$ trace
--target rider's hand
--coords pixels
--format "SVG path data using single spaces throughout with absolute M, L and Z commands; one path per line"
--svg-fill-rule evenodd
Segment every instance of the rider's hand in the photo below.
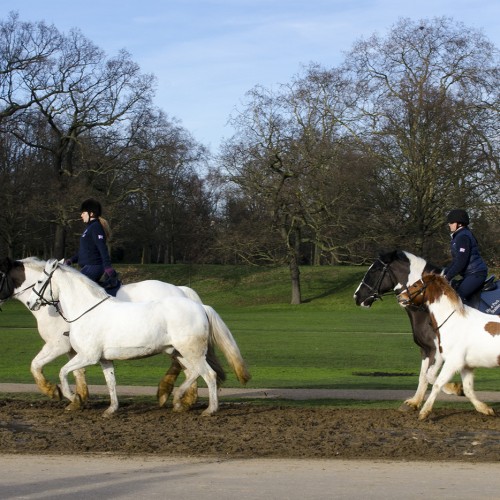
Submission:
M 113 268 L 106 268 L 105 271 L 107 278 L 104 283 L 104 288 L 107 289 L 111 289 L 116 287 L 119 285 L 119 281 L 118 276 L 116 272 Z

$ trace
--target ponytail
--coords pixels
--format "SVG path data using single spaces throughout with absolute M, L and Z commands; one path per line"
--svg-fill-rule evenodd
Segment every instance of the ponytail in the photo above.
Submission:
M 100 216 L 98 219 L 101 224 L 103 228 L 105 233 L 106 239 L 109 242 L 111 240 L 112 234 L 110 226 L 107 220 L 104 218 Z

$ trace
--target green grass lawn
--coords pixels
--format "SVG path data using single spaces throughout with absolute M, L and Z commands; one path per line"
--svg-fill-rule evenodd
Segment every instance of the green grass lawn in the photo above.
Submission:
M 303 268 L 301 276 L 304 304 L 291 306 L 288 272 L 285 268 L 266 268 L 235 266 L 152 266 L 117 266 L 126 282 L 154 278 L 192 287 L 199 293 L 205 303 L 213 306 L 229 326 L 252 373 L 249 388 L 317 388 L 416 389 L 420 365 L 420 353 L 412 338 L 409 322 L 403 309 L 398 306 L 394 297 L 388 297 L 368 310 L 356 307 L 352 297 L 366 269 L 357 267 L 339 267 Z M 33 383 L 29 368 L 31 360 L 43 345 L 30 312 L 16 300 L 10 300 L 2 306 L 3 311 L 0 315 L 0 336 L 3 352 L 0 358 L 0 382 Z M 163 355 L 146 359 L 116 362 L 117 383 L 123 385 L 155 385 L 170 363 Z M 500 372 L 493 370 L 478 370 L 475 387 L 480 390 L 497 390 Z M 45 368 L 45 375 L 55 382 L 65 358 L 60 358 Z M 104 379 L 100 367 L 90 367 L 88 371 L 89 383 L 104 384 Z M 229 370 L 226 387 L 239 387 L 236 377 Z

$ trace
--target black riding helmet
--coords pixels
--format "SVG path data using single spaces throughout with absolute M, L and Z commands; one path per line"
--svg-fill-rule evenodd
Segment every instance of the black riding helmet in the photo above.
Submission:
M 450 223 L 458 223 L 462 224 L 466 226 L 469 225 L 469 218 L 468 214 L 465 210 L 459 209 L 453 209 L 448 213 L 447 218 L 447 222 Z
M 102 213 L 102 209 L 101 205 L 97 200 L 93 199 L 86 199 L 81 205 L 81 213 L 85 212 L 89 213 L 89 216 L 92 212 L 95 217 L 100 217 Z

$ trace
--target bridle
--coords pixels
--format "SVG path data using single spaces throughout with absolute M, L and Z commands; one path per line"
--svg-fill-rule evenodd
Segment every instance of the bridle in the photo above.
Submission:
M 0 292 L 2 292 L 4 287 L 7 283 L 7 274 L 4 272 L 0 271 Z M 0 305 L 5 301 L 2 299 L 0 299 Z M 1 307 L 0 310 L 1 312 Z
M 401 293 L 406 292 L 408 298 L 403 300 L 397 300 L 403 305 L 409 305 L 422 310 L 428 310 L 423 304 L 425 304 L 425 293 L 428 286 L 421 278 L 411 285 L 412 287 L 419 282 L 423 285 L 418 289 L 411 293 L 409 291 L 409 287 L 402 290 L 398 295 L 398 297 Z M 421 305 L 415 304 L 413 300 L 419 295 L 423 295 L 423 300 Z
M 381 285 L 387 273 L 392 280 L 394 284 L 398 282 L 398 281 L 393 271 L 390 267 L 390 263 L 385 263 L 379 258 L 374 262 L 378 262 L 382 264 L 382 269 L 375 284 L 373 286 L 369 284 L 365 281 L 366 274 L 361 283 L 363 285 L 373 292 L 372 294 L 368 296 L 365 300 L 372 298 L 374 301 L 380 299 L 381 301 L 384 296 L 391 294 L 395 292 L 395 290 L 384 292 L 380 292 Z
M 406 292 L 408 298 L 404 300 L 399 300 L 400 304 L 405 305 L 409 305 L 423 311 L 427 311 L 427 308 L 425 304 L 425 295 L 428 285 L 423 279 L 420 279 L 412 285 L 413 286 L 421 281 L 422 286 L 418 289 L 410 293 L 408 287 L 400 293 Z M 429 323 L 431 327 L 434 331 L 438 340 L 439 351 L 442 353 L 441 338 L 440 330 L 447 321 L 453 316 L 456 311 L 454 308 L 451 313 L 442 321 L 440 325 L 437 325 L 432 315 L 430 315 L 432 320 Z M 421 294 L 423 299 L 420 305 L 414 303 L 413 299 Z
M 0 299 L 0 305 L 4 303 L 8 298 L 12 298 L 18 296 L 31 289 L 35 286 L 34 284 L 27 286 L 18 292 L 14 292 L 15 287 L 11 278 L 7 272 L 0 271 L 0 294 L 6 289 L 7 295 L 5 299 Z M 0 312 L 2 311 L 0 307 Z
M 46 280 L 40 288 L 40 290 L 33 289 L 33 293 L 37 296 L 41 306 L 49 305 L 54 307 L 59 315 L 68 323 L 72 323 L 78 320 L 91 311 L 110 298 L 110 295 L 108 295 L 87 310 L 80 314 L 77 318 L 70 320 L 65 317 L 61 309 L 59 300 L 54 299 L 53 294 L 51 283 L 52 278 L 54 273 L 57 267 L 48 274 L 44 268 L 43 273 L 47 276 Z M 45 298 L 45 293 L 50 284 L 50 300 Z

